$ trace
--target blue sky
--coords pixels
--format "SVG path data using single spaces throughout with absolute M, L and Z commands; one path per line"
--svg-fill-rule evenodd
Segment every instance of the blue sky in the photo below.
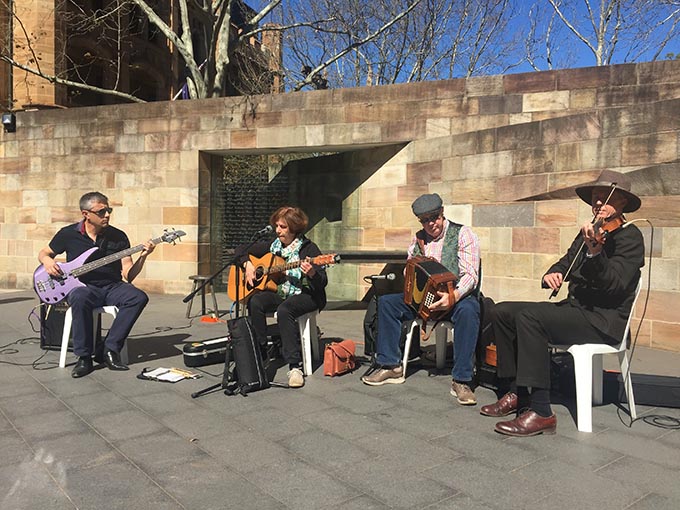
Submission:
M 517 15 L 503 34 L 504 39 L 514 39 L 519 45 L 512 53 L 504 47 L 497 49 L 497 53 L 491 55 L 499 64 L 480 70 L 474 74 L 514 73 L 551 69 L 546 59 L 543 45 L 536 46 L 539 53 L 535 58 L 536 68 L 526 62 L 512 68 L 510 64 L 515 64 L 523 57 L 523 42 L 530 25 L 530 9 L 536 4 L 547 13 L 553 12 L 548 0 L 510 0 L 511 8 Z M 554 43 L 552 69 L 595 66 L 597 62 L 593 52 L 558 20 L 552 33 Z M 616 64 L 627 62 L 645 62 L 653 59 L 655 48 L 640 53 L 636 47 L 641 42 L 641 38 L 635 37 L 631 29 L 620 35 L 611 63 Z M 591 23 L 587 18 L 586 0 L 562 0 L 565 13 L 590 41 L 595 39 Z M 648 0 L 655 9 L 648 9 L 640 22 L 633 24 L 634 28 L 646 23 L 652 23 L 665 15 L 671 8 L 664 7 L 659 0 Z M 680 54 L 680 36 L 671 41 L 664 49 L 658 58 L 663 59 L 669 53 Z M 289 9 L 297 3 L 307 6 L 308 0 L 284 0 L 282 5 Z M 255 9 L 260 9 L 267 4 L 268 0 L 245 0 Z M 602 2 L 607 3 L 613 0 L 589 0 L 592 7 L 598 11 Z M 464 57 L 454 77 L 460 77 L 466 70 Z M 267 22 L 280 18 L 275 14 L 271 14 L 262 21 Z M 636 2 L 624 0 L 623 5 L 628 6 Z M 408 0 L 393 0 L 401 5 Z M 311 45 L 308 51 L 313 52 L 315 47 Z M 439 0 L 449 2 L 458 0 Z M 482 3 L 488 0 L 477 0 Z M 456 30 L 453 25 L 450 30 Z

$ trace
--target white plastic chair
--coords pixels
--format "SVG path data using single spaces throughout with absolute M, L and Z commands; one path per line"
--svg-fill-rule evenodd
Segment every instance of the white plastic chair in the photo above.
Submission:
M 621 343 L 617 346 L 612 346 L 605 344 L 577 344 L 569 346 L 553 346 L 556 348 L 570 353 L 574 359 L 577 407 L 577 427 L 580 432 L 592 432 L 592 404 L 601 405 L 603 398 L 603 373 L 602 356 L 608 354 L 617 354 L 628 403 L 630 415 L 633 420 L 637 418 L 631 378 L 629 371 L 630 362 L 627 350 L 627 341 L 632 317 L 641 288 L 639 282 Z
M 444 369 L 446 358 L 446 348 L 449 335 L 453 336 L 453 324 L 449 321 L 441 321 L 437 323 L 428 321 L 427 326 L 436 328 L 434 332 L 436 341 L 435 352 L 436 369 Z M 417 326 L 423 327 L 423 319 L 417 318 L 412 321 L 408 332 L 406 336 L 402 364 L 404 377 L 405 377 L 408 363 L 409 354 L 414 332 Z M 416 341 L 420 342 L 419 337 Z
M 68 348 L 69 339 L 71 335 L 72 321 L 72 311 L 70 307 L 66 310 L 63 332 L 59 363 L 59 367 L 64 368 L 66 363 L 66 356 Z M 110 314 L 114 320 L 117 315 L 119 309 L 115 306 L 105 306 L 93 309 L 93 336 L 95 343 L 98 336 L 99 316 L 102 314 Z M 128 356 L 127 343 L 126 341 L 120 354 L 122 364 L 128 364 Z
M 313 374 L 313 360 L 320 360 L 319 342 L 316 319 L 319 313 L 318 309 L 303 315 L 296 319 L 298 325 L 301 342 L 303 363 L 303 371 L 306 376 Z M 275 312 L 272 317 L 277 317 Z

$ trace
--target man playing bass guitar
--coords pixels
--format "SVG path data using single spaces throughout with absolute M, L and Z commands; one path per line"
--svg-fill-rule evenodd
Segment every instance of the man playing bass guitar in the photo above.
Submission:
M 71 308 L 73 319 L 72 329 L 74 354 L 79 358 L 72 372 L 74 379 L 85 376 L 93 371 L 92 354 L 97 362 L 104 363 L 112 370 L 128 370 L 127 366 L 122 363 L 119 354 L 129 333 L 148 301 L 148 295 L 130 284 L 140 272 L 148 255 L 155 249 L 155 243 L 147 240 L 138 259 L 133 262 L 132 257 L 128 256 L 87 273 L 79 278 L 81 284 L 70 290 L 66 298 Z M 48 245 L 39 252 L 38 259 L 48 275 L 57 279 L 63 274 L 55 257 L 65 252 L 68 263 L 88 250 L 98 248 L 89 259 L 98 259 L 130 248 L 130 243 L 125 233 L 109 224 L 112 211 L 106 196 L 98 192 L 90 192 L 81 196 L 79 204 L 82 218 L 79 222 L 64 227 L 57 232 Z M 93 309 L 107 305 L 118 306 L 118 313 L 105 339 L 103 352 L 95 352 L 93 333 Z

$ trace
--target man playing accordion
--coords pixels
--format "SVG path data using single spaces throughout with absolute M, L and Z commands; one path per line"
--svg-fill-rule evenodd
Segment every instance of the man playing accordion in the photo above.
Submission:
M 434 258 L 458 278 L 452 295 L 448 292 L 438 292 L 439 298 L 428 307 L 431 312 L 449 310 L 443 319 L 453 322 L 455 330 L 454 361 L 452 372 L 451 393 L 461 405 L 476 405 L 476 399 L 471 384 L 473 373 L 474 354 L 480 325 L 480 308 L 478 296 L 480 257 L 478 238 L 469 227 L 445 219 L 441 196 L 437 194 L 424 194 L 412 203 L 412 210 L 423 227 L 414 237 L 408 249 L 408 257 L 423 256 Z M 379 368 L 363 376 L 362 381 L 368 385 L 399 384 L 405 382 L 400 345 L 401 322 L 416 318 L 416 311 L 404 302 L 404 295 L 400 293 L 380 296 L 378 303 L 378 331 L 376 349 L 376 358 Z

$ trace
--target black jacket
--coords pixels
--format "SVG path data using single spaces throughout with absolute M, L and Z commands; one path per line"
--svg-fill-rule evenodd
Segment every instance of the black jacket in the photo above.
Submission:
M 303 292 L 310 294 L 320 310 L 324 308 L 327 302 L 325 288 L 328 282 L 327 274 L 324 267 L 315 266 L 316 272 L 313 278 L 309 278 L 303 275 L 306 285 L 303 286 Z M 235 250 L 235 254 L 240 264 L 243 265 L 249 260 L 249 254 L 259 258 L 270 252 L 271 242 L 263 241 L 259 241 L 250 247 L 246 253 L 246 246 L 240 246 Z M 317 245 L 307 238 L 303 236 L 303 242 L 299 254 L 301 260 L 307 257 L 312 258 L 322 254 Z
M 616 340 L 621 340 L 633 302 L 636 287 L 640 278 L 640 268 L 644 266 L 644 242 L 642 234 L 636 226 L 631 224 L 625 228 L 620 228 L 609 234 L 600 254 L 592 258 L 587 258 L 585 246 L 581 251 L 568 279 L 569 283 L 569 291 L 567 299 L 570 304 L 583 310 L 588 321 L 599 331 Z M 580 233 L 573 242 L 566 254 L 545 273 L 547 274 L 557 272 L 564 274 L 575 257 L 583 241 Z

